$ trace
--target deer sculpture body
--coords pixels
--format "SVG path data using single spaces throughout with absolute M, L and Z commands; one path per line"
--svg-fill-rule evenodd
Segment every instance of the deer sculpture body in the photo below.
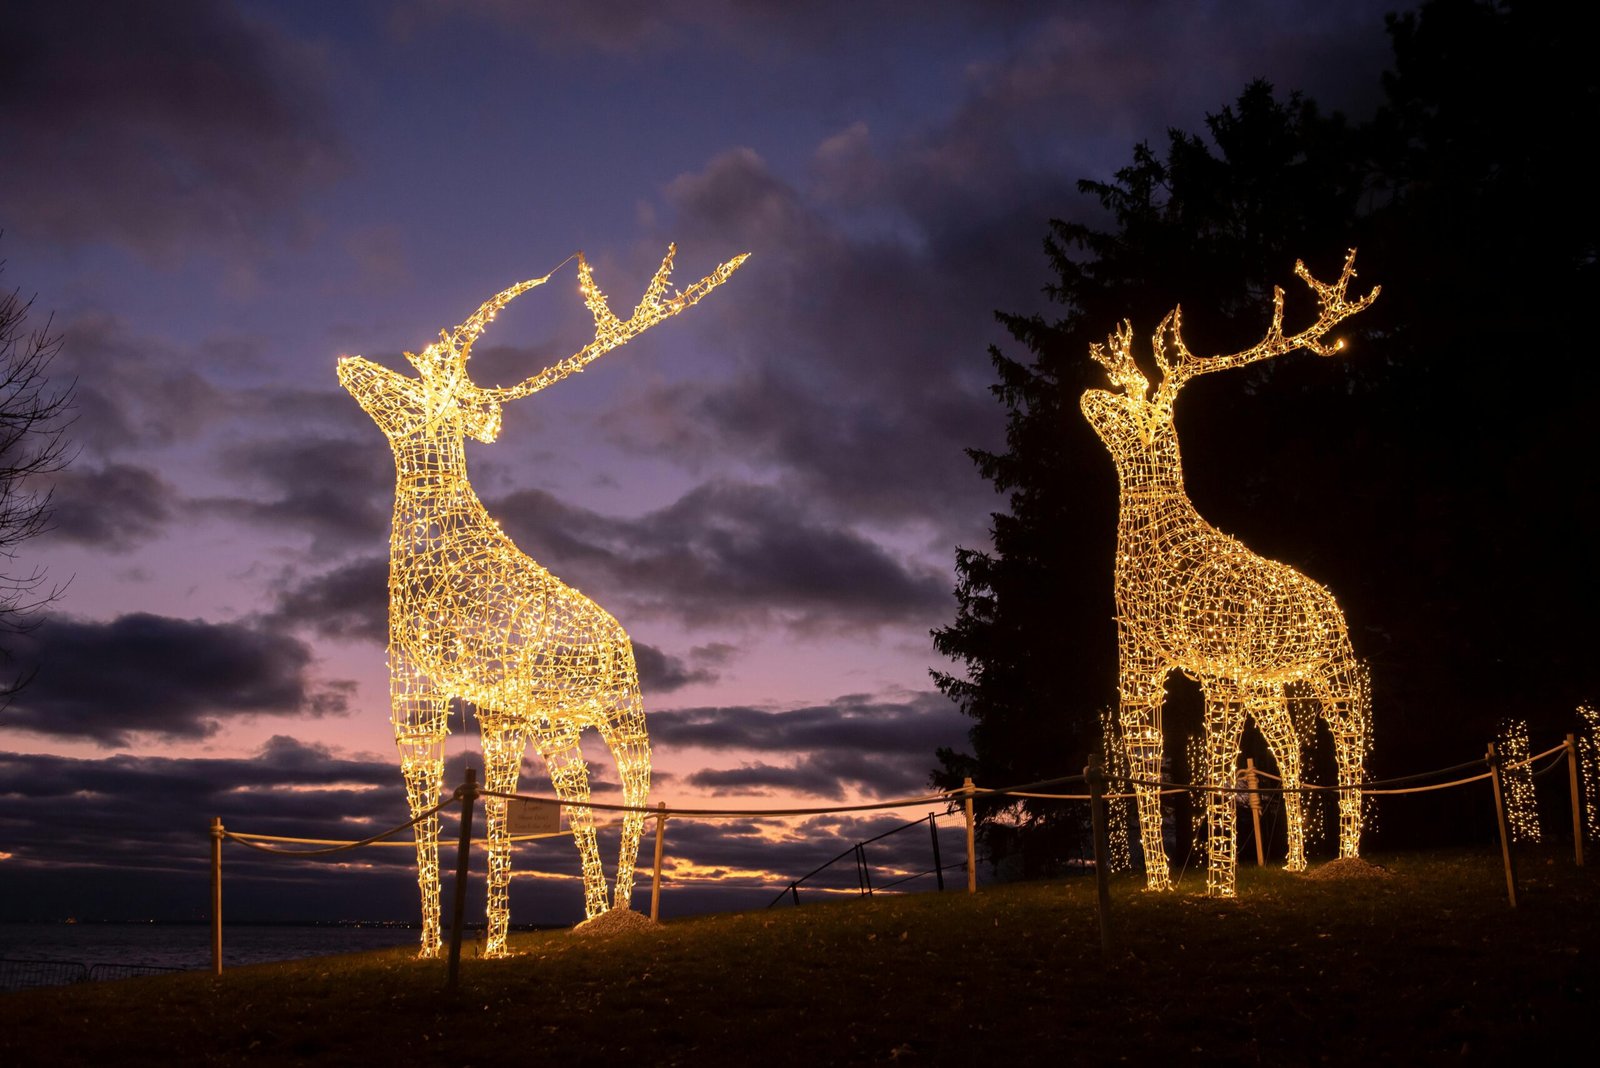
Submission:
M 681 294 L 666 295 L 674 252 L 671 248 L 637 307 L 626 322 L 611 313 L 581 254 L 577 254 L 580 289 L 595 321 L 595 339 L 573 355 L 510 387 L 480 388 L 466 374 L 472 345 L 495 315 L 518 295 L 547 281 L 550 275 L 513 285 L 484 304 L 471 318 L 417 354 L 405 353 L 418 375 L 408 376 L 354 355 L 338 360 L 338 378 L 389 439 L 397 466 L 390 559 L 389 656 L 392 719 L 412 818 L 436 806 L 442 795 L 447 716 L 453 699 L 473 707 L 479 724 L 487 791 L 513 793 L 528 742 L 540 751 L 580 853 L 587 915 L 591 919 L 610 908 L 590 807 L 588 770 L 578 745 L 581 729 L 594 727 L 616 760 L 626 806 L 644 806 L 650 783 L 650 752 L 633 650 L 625 631 L 605 610 L 521 552 L 477 498 L 467 476 L 464 439 L 492 442 L 499 434 L 501 405 L 546 388 L 648 328 L 694 304 L 733 273 L 746 257 L 731 260 Z M 509 918 L 510 847 L 505 799 L 485 798 L 488 846 L 487 956 L 503 955 Z M 421 955 L 436 956 L 441 948 L 438 855 L 439 819 L 435 813 L 415 823 L 415 839 L 423 920 Z M 623 820 L 614 902 L 625 908 L 630 897 L 643 815 L 629 810 Z
M 1287 686 L 1314 696 L 1334 742 L 1339 792 L 1339 856 L 1357 856 L 1361 823 L 1359 786 L 1368 734 L 1369 690 L 1366 669 L 1354 656 L 1343 615 L 1331 592 L 1287 565 L 1262 558 L 1203 520 L 1185 493 L 1173 403 L 1184 383 L 1200 374 L 1249 364 L 1300 348 L 1330 356 L 1343 346 L 1325 339 L 1335 324 L 1369 306 L 1380 290 L 1350 301 L 1345 294 L 1354 273 L 1352 249 L 1336 283 L 1319 283 L 1300 262 L 1295 272 L 1311 287 L 1320 305 L 1317 321 L 1296 335 L 1283 334 L 1283 290 L 1275 289 L 1273 318 L 1263 341 L 1237 354 L 1196 359 L 1181 338 L 1181 308 L 1164 317 L 1153 339 L 1154 358 L 1162 375 L 1154 390 L 1132 354 L 1132 326 L 1126 322 L 1090 355 L 1107 370 L 1112 388 L 1086 390 L 1079 407 L 1115 460 L 1120 488 L 1115 584 L 1120 663 L 1120 722 L 1135 789 L 1148 889 L 1170 888 L 1158 788 L 1163 750 L 1161 717 L 1166 676 L 1176 668 L 1198 681 L 1204 690 L 1208 894 L 1231 897 L 1235 886 L 1236 825 L 1232 791 L 1244 722 L 1252 718 L 1273 752 L 1286 792 L 1301 786 L 1301 745 L 1289 713 Z M 1304 870 L 1304 823 L 1299 793 L 1284 792 L 1290 870 Z

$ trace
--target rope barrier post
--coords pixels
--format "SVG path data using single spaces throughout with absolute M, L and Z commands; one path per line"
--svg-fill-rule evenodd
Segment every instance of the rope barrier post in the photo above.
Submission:
M 652 882 L 650 919 L 655 922 L 659 922 L 659 909 L 664 841 L 664 828 L 667 817 L 665 802 L 659 802 L 656 820 L 656 830 Z
M 222 815 L 212 815 L 211 820 L 211 975 L 222 975 Z
M 1265 866 L 1261 826 L 1261 807 L 1258 789 L 1258 779 L 1253 757 L 1247 757 L 1245 775 L 1252 820 L 1258 868 Z
M 454 889 L 451 940 L 448 961 L 447 989 L 454 994 L 457 989 L 471 843 L 472 839 L 473 807 L 478 794 L 475 768 L 467 767 L 465 781 L 456 794 L 462 804 Z
M 872 896 L 874 892 L 871 879 L 870 868 L 866 859 L 864 849 L 864 844 L 858 842 L 856 849 L 860 865 L 863 884 L 866 896 Z
M 1574 734 L 1569 732 L 1565 738 L 1569 775 L 1574 844 L 1575 865 L 1579 867 L 1584 867 L 1582 813 L 1579 783 L 1578 753 Z
M 930 813 L 928 817 L 932 844 L 932 848 L 937 890 L 941 892 L 945 889 L 937 826 L 934 813 Z
M 1506 878 L 1509 905 L 1514 910 L 1517 906 L 1516 881 L 1514 858 L 1511 849 L 1502 790 L 1501 763 L 1494 744 L 1489 742 L 1486 758 L 1490 768 L 1496 814 Z
M 789 889 L 794 904 L 797 908 L 799 904 L 797 884 L 791 882 Z
M 963 790 L 965 795 L 964 806 L 966 829 L 967 875 L 967 889 L 969 894 L 976 894 L 975 840 L 974 796 L 974 784 L 972 778 L 969 776 L 964 779 Z
M 1091 820 L 1097 892 L 1097 906 L 1103 954 L 1110 955 L 1112 948 L 1112 934 L 1110 921 L 1108 824 L 1104 794 L 1105 776 L 1100 753 L 1090 753 L 1084 775 L 1090 790 Z

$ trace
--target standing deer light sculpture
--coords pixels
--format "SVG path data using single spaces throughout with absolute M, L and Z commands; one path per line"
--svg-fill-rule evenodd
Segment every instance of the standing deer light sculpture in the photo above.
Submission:
M 412 818 L 435 806 L 442 796 L 447 717 L 452 698 L 474 707 L 479 722 L 488 791 L 514 793 L 524 751 L 530 739 L 543 758 L 580 853 L 588 919 L 610 907 L 590 809 L 588 771 L 578 744 L 581 729 L 595 727 L 617 763 L 625 805 L 638 809 L 646 802 L 650 778 L 650 753 L 633 650 L 625 631 L 606 611 L 521 552 L 480 502 L 467 479 L 464 438 L 492 443 L 499 432 L 501 406 L 553 384 L 657 323 L 688 308 L 728 278 L 746 258 L 739 255 L 684 292 L 665 297 L 675 249 L 670 249 L 628 321 L 612 314 L 581 253 L 577 254 L 580 290 L 596 324 L 592 343 L 513 387 L 483 388 L 466 374 L 473 343 L 503 307 L 551 275 L 519 283 L 501 292 L 455 329 L 417 354 L 404 354 L 419 374 L 412 378 L 353 355 L 338 360 L 338 378 L 389 439 L 396 460 L 396 489 L 391 542 L 389 661 L 392 717 Z M 510 847 L 505 799 L 486 797 L 488 851 L 487 956 L 504 955 L 509 916 Z M 415 842 L 423 913 L 422 956 L 437 956 L 441 947 L 438 853 L 439 820 L 435 813 L 415 824 Z M 624 814 L 614 902 L 626 908 L 631 892 L 643 814 Z
M 1339 855 L 1357 856 L 1362 816 L 1359 786 L 1368 734 L 1369 692 L 1366 668 L 1353 655 L 1343 614 L 1329 590 L 1286 565 L 1260 557 L 1201 518 L 1185 493 L 1173 407 L 1182 385 L 1200 374 L 1237 367 L 1302 348 L 1327 357 L 1343 347 L 1324 339 L 1334 325 L 1369 306 L 1380 290 L 1350 302 L 1345 291 L 1355 272 L 1352 249 L 1335 284 L 1320 283 L 1297 261 L 1295 271 L 1315 292 L 1320 314 L 1310 327 L 1289 337 L 1283 334 L 1283 290 L 1275 287 L 1273 318 L 1263 341 L 1236 354 L 1197 359 L 1183 344 L 1179 307 L 1162 319 L 1152 343 L 1161 378 L 1154 391 L 1132 355 L 1132 326 L 1126 322 L 1090 355 L 1107 370 L 1112 390 L 1090 389 L 1081 396 L 1081 410 L 1116 461 L 1120 492 L 1115 585 L 1120 661 L 1120 722 L 1134 779 L 1148 889 L 1167 889 L 1171 886 L 1162 833 L 1159 789 L 1162 754 L 1161 716 L 1166 676 L 1176 668 L 1200 682 L 1204 692 L 1208 843 L 1208 894 L 1232 897 L 1235 885 L 1234 773 L 1245 719 L 1252 718 L 1267 741 L 1281 773 L 1286 814 L 1289 871 L 1304 870 L 1304 826 L 1299 795 L 1300 743 L 1288 710 L 1286 686 L 1296 684 L 1314 695 L 1334 741 L 1339 793 Z

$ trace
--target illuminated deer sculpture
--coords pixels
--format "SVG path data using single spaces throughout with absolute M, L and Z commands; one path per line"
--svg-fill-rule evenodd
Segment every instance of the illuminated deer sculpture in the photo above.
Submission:
M 397 475 L 391 544 L 389 660 L 392 716 L 412 816 L 425 812 L 441 799 L 448 711 L 453 698 L 474 707 L 479 722 L 487 790 L 514 793 L 524 751 L 530 739 L 542 756 L 580 851 L 587 917 L 593 918 L 610 907 L 589 801 L 588 771 L 579 747 L 580 730 L 595 727 L 617 763 L 625 805 L 643 806 L 649 790 L 650 754 L 634 654 L 625 631 L 606 611 L 519 551 L 477 498 L 466 474 L 464 438 L 492 443 L 499 431 L 501 405 L 546 388 L 644 330 L 689 307 L 727 279 L 746 257 L 734 258 L 684 292 L 666 296 L 674 252 L 671 247 L 637 307 L 626 322 L 611 313 L 581 254 L 577 255 L 580 290 L 595 320 L 595 339 L 578 352 L 512 387 L 480 388 L 466 374 L 472 345 L 496 314 L 518 295 L 547 281 L 549 275 L 507 288 L 419 354 L 404 354 L 418 373 L 414 378 L 354 356 L 339 359 L 338 379 L 382 429 L 394 451 Z M 489 865 L 486 954 L 503 955 L 509 915 L 510 848 L 505 799 L 485 798 Z M 415 839 L 423 918 L 422 955 L 435 956 L 440 950 L 438 818 L 435 814 L 415 824 Z M 624 816 L 614 901 L 625 908 L 629 901 L 643 816 L 630 811 Z
M 1176 668 L 1198 681 L 1204 690 L 1208 842 L 1208 893 L 1224 897 L 1234 894 L 1236 834 L 1232 786 L 1244 723 L 1251 717 L 1271 748 L 1287 791 L 1300 787 L 1300 743 L 1288 710 L 1286 687 L 1293 683 L 1314 695 L 1334 741 L 1339 791 L 1339 856 L 1357 856 L 1361 822 L 1359 786 L 1368 734 L 1368 684 L 1365 666 L 1354 658 L 1342 612 L 1327 589 L 1284 564 L 1264 559 L 1204 521 L 1185 494 L 1173 406 L 1184 383 L 1201 374 L 1241 366 L 1304 347 L 1326 357 L 1343 347 L 1324 338 L 1337 323 L 1369 306 L 1379 290 L 1350 302 L 1345 291 L 1354 274 L 1352 249 L 1335 284 L 1320 283 L 1298 262 L 1295 271 L 1316 294 L 1320 315 L 1310 327 L 1292 336 L 1283 334 L 1283 290 L 1275 289 L 1272 321 L 1262 342 L 1240 353 L 1198 359 L 1187 350 L 1180 334 L 1181 310 L 1176 308 L 1161 321 L 1152 344 L 1161 377 L 1154 391 L 1132 355 L 1132 326 L 1126 322 L 1090 355 L 1108 371 L 1112 390 L 1090 389 L 1081 396 L 1081 410 L 1116 461 L 1120 492 L 1115 588 L 1120 659 L 1120 723 L 1135 785 L 1148 888 L 1170 887 L 1158 789 L 1162 760 L 1161 716 L 1166 676 Z M 1299 793 L 1284 793 L 1290 870 L 1304 870 L 1304 832 Z

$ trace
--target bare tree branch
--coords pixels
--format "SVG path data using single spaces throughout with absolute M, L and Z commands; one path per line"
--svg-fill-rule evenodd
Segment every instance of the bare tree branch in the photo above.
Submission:
M 62 470 L 72 458 L 65 432 L 70 423 L 74 383 L 51 383 L 49 370 L 60 347 L 60 336 L 51 333 L 52 320 L 47 317 L 41 328 L 31 329 L 28 322 L 33 303 L 16 292 L 0 292 L 0 663 L 9 659 L 3 636 L 27 631 L 40 622 L 40 611 L 59 596 L 60 587 L 49 584 L 43 567 L 14 568 L 20 546 L 50 528 L 51 490 L 40 487 L 41 477 Z M 28 671 L 0 687 L 0 701 L 16 693 L 32 676 Z

